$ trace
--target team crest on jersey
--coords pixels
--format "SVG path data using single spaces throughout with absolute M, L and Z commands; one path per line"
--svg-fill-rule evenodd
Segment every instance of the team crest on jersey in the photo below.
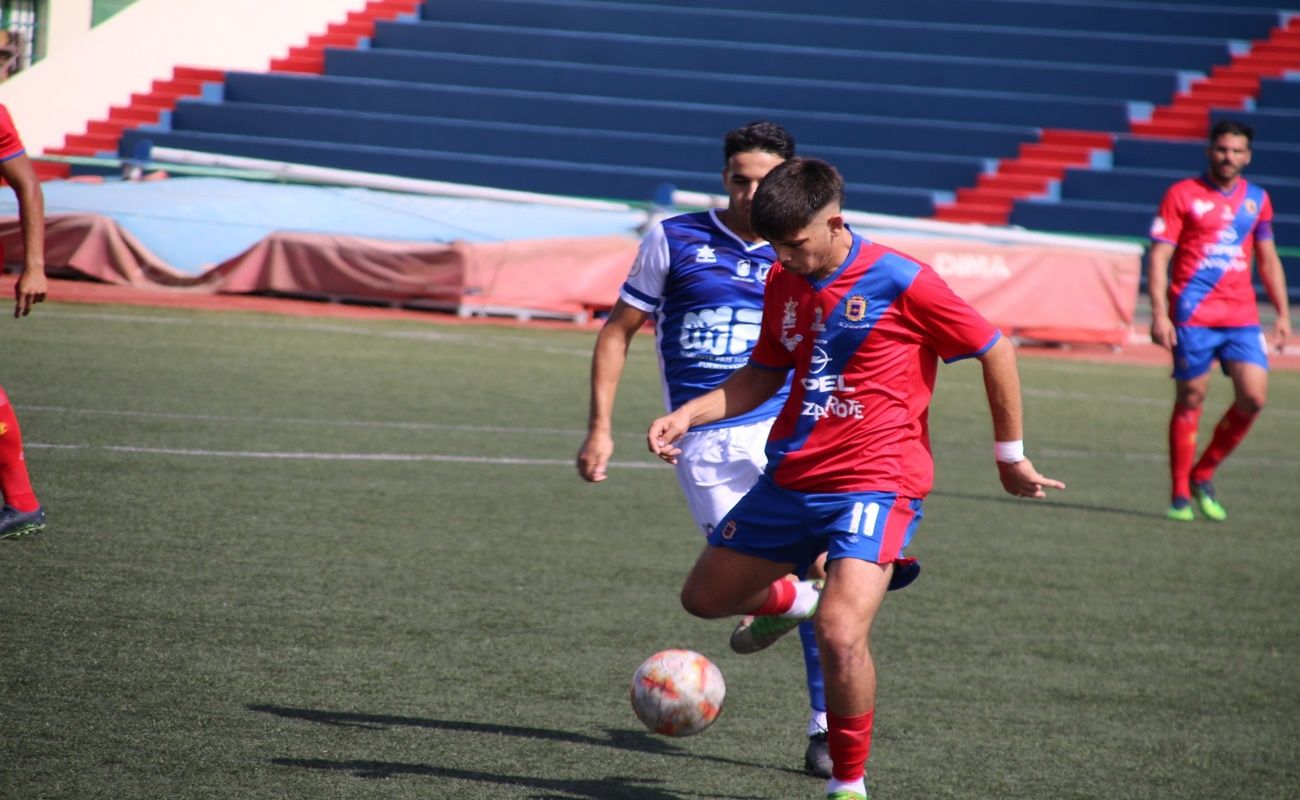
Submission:
M 867 310 L 867 298 L 862 295 L 852 295 L 846 302 L 844 317 L 848 322 L 856 323 L 861 321 L 865 318 Z
M 736 274 L 741 277 L 748 277 L 751 272 L 751 262 L 748 260 L 740 260 L 736 266 Z
M 734 520 L 730 520 L 723 529 L 720 536 L 725 540 L 729 540 L 733 538 L 737 529 L 736 523 Z
M 695 259 L 696 263 L 717 263 L 717 258 L 714 249 L 706 244 L 700 246 L 697 251 Z
M 1253 199 L 1247 198 L 1243 205 L 1246 212 L 1251 215 L 1254 215 L 1258 213 L 1258 204 Z

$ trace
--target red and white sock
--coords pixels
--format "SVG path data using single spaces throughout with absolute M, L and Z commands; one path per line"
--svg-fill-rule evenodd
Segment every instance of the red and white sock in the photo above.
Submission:
M 15 412 L 4 389 L 0 386 L 0 490 L 6 504 L 24 512 L 37 510 L 40 506 L 32 488 L 25 463 L 21 432 Z
M 751 613 L 755 616 L 778 616 L 805 617 L 816 607 L 820 594 L 813 582 L 781 579 L 772 583 L 768 588 L 767 596 L 763 603 Z

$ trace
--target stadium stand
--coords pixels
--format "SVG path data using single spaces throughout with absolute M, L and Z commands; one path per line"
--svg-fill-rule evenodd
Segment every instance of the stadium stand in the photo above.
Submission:
M 1250 176 L 1275 194 L 1279 241 L 1300 243 L 1300 80 L 1300 17 L 1280 9 L 1196 0 L 987 0 L 927 0 L 885 5 L 842 0 L 807 0 L 796 7 L 779 0 L 503 0 L 400 2 L 388 0 L 325 31 L 271 64 L 271 73 L 178 74 L 69 145 L 136 157 L 154 145 L 558 194 L 640 200 L 662 195 L 663 186 L 716 192 L 718 168 L 714 143 L 719 130 L 757 118 L 774 118 L 794 132 L 804 152 L 837 162 L 849 181 L 849 205 L 864 211 L 1134 238 L 1142 236 L 1163 186 L 1200 168 L 1205 131 L 1214 119 L 1231 114 L 1257 126 L 1258 138 Z

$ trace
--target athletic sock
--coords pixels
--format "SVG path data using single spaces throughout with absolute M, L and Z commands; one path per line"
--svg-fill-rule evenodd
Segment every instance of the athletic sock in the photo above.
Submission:
M 23 451 L 21 433 L 16 415 L 4 389 L 0 386 L 0 490 L 6 504 L 25 512 L 37 510 L 40 506 L 31 486 Z
M 1216 426 L 1211 442 L 1190 472 L 1190 481 L 1197 483 L 1210 482 L 1216 469 L 1240 443 L 1245 437 L 1259 413 L 1248 414 L 1240 410 L 1234 404 L 1227 411 Z
M 863 780 L 870 751 L 874 709 L 861 714 L 848 717 L 843 717 L 828 711 L 828 746 L 833 764 L 833 776 L 836 781 L 850 782 Z
M 816 638 L 813 621 L 809 620 L 800 624 L 798 630 L 801 641 L 811 713 L 808 729 L 809 737 L 827 731 L 824 677 L 821 665 L 819 648 Z
M 1201 412 L 1201 407 L 1190 407 L 1175 403 L 1169 424 L 1169 440 L 1170 468 L 1173 499 L 1190 498 L 1190 476 L 1192 464 L 1195 457 L 1197 434 Z
M 751 613 L 756 616 L 764 616 L 779 615 L 788 612 L 795 601 L 797 593 L 797 587 L 796 582 L 782 578 L 769 585 L 766 598 L 760 606 Z

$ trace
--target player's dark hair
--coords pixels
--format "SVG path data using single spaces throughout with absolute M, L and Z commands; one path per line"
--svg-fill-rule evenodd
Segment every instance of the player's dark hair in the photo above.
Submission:
M 1244 136 L 1249 146 L 1253 142 L 1254 132 L 1250 125 L 1233 119 L 1220 119 L 1212 128 L 1209 134 L 1208 141 L 1212 146 L 1218 138 L 1226 134 Z
M 756 121 L 732 130 L 726 134 L 724 142 L 724 162 L 737 153 L 756 151 L 767 152 L 785 159 L 793 158 L 795 151 L 795 140 L 781 125 L 768 121 Z
M 751 206 L 751 224 L 755 232 L 771 241 L 778 241 L 806 227 L 821 210 L 832 204 L 842 207 L 844 198 L 844 181 L 838 170 L 827 162 L 811 158 L 792 158 L 774 168 L 761 182 L 757 188 Z

